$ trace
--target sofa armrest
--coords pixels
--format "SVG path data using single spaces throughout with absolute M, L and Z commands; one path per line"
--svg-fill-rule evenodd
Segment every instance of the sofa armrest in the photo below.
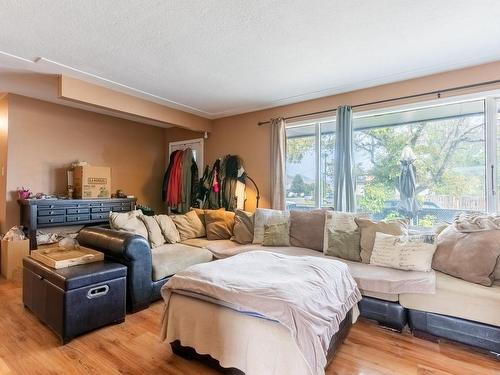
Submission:
M 80 244 L 95 249 L 104 253 L 107 258 L 127 266 L 127 309 L 132 312 L 140 310 L 150 305 L 153 292 L 152 267 L 152 260 L 151 249 L 147 240 L 141 236 L 130 233 L 118 231 L 102 227 L 85 227 L 79 233 L 77 239 Z

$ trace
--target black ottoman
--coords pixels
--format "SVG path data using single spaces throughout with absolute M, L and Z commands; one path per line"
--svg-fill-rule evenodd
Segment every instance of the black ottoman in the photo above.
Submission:
M 60 338 L 63 344 L 67 343 L 73 338 L 83 333 L 108 324 L 123 322 L 126 314 L 126 280 L 127 268 L 119 263 L 97 262 L 57 270 L 46 266 L 27 256 L 23 261 L 23 302 L 37 317 L 54 331 Z

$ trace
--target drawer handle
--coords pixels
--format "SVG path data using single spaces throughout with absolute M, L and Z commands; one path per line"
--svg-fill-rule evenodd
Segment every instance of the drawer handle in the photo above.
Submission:
M 107 294 L 109 290 L 109 286 L 107 285 L 102 285 L 104 286 L 100 286 L 89 289 L 89 290 L 87 293 L 87 297 L 88 299 L 92 299 L 97 298 L 103 296 Z
M 54 211 L 50 211 L 50 214 L 53 215 L 54 213 Z
M 55 220 L 53 219 L 49 219 L 49 222 L 53 222 Z

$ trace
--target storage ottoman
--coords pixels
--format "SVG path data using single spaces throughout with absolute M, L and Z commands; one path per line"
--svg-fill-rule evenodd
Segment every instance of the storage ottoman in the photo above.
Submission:
M 54 331 L 60 338 L 63 344 L 67 343 L 73 338 L 83 333 L 108 324 L 123 322 L 126 314 L 126 267 L 117 263 L 99 262 L 76 266 L 57 270 L 50 268 L 26 256 L 23 260 L 23 302 L 37 317 Z

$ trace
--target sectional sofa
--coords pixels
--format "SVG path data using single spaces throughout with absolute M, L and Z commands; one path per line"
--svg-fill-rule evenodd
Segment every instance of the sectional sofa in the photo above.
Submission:
M 392 284 L 396 276 L 400 277 L 400 273 L 396 274 L 391 269 L 367 264 L 351 262 L 337 259 L 348 263 L 363 295 L 363 299 L 359 305 L 361 315 L 400 332 L 407 324 L 416 336 L 437 340 L 442 338 L 473 346 L 500 356 L 500 280 L 496 280 L 492 287 L 487 287 L 465 281 L 436 271 L 436 289 L 434 294 L 391 292 Z M 107 257 L 128 266 L 127 293 L 127 308 L 131 313 L 148 307 L 150 303 L 160 298 L 160 288 L 175 273 L 192 265 L 235 255 L 242 252 L 256 250 L 275 251 L 291 255 L 326 256 L 321 253 L 310 249 L 294 247 L 284 247 L 276 248 L 259 245 L 242 245 L 230 240 L 208 240 L 204 238 L 196 238 L 173 244 L 166 244 L 152 249 L 144 237 L 103 227 L 86 227 L 78 234 L 80 244 L 97 249 L 105 253 Z M 363 289 L 363 285 L 369 285 L 373 283 L 384 283 L 389 293 L 378 293 Z M 406 271 L 409 283 L 426 283 L 427 279 L 411 276 L 418 273 Z

